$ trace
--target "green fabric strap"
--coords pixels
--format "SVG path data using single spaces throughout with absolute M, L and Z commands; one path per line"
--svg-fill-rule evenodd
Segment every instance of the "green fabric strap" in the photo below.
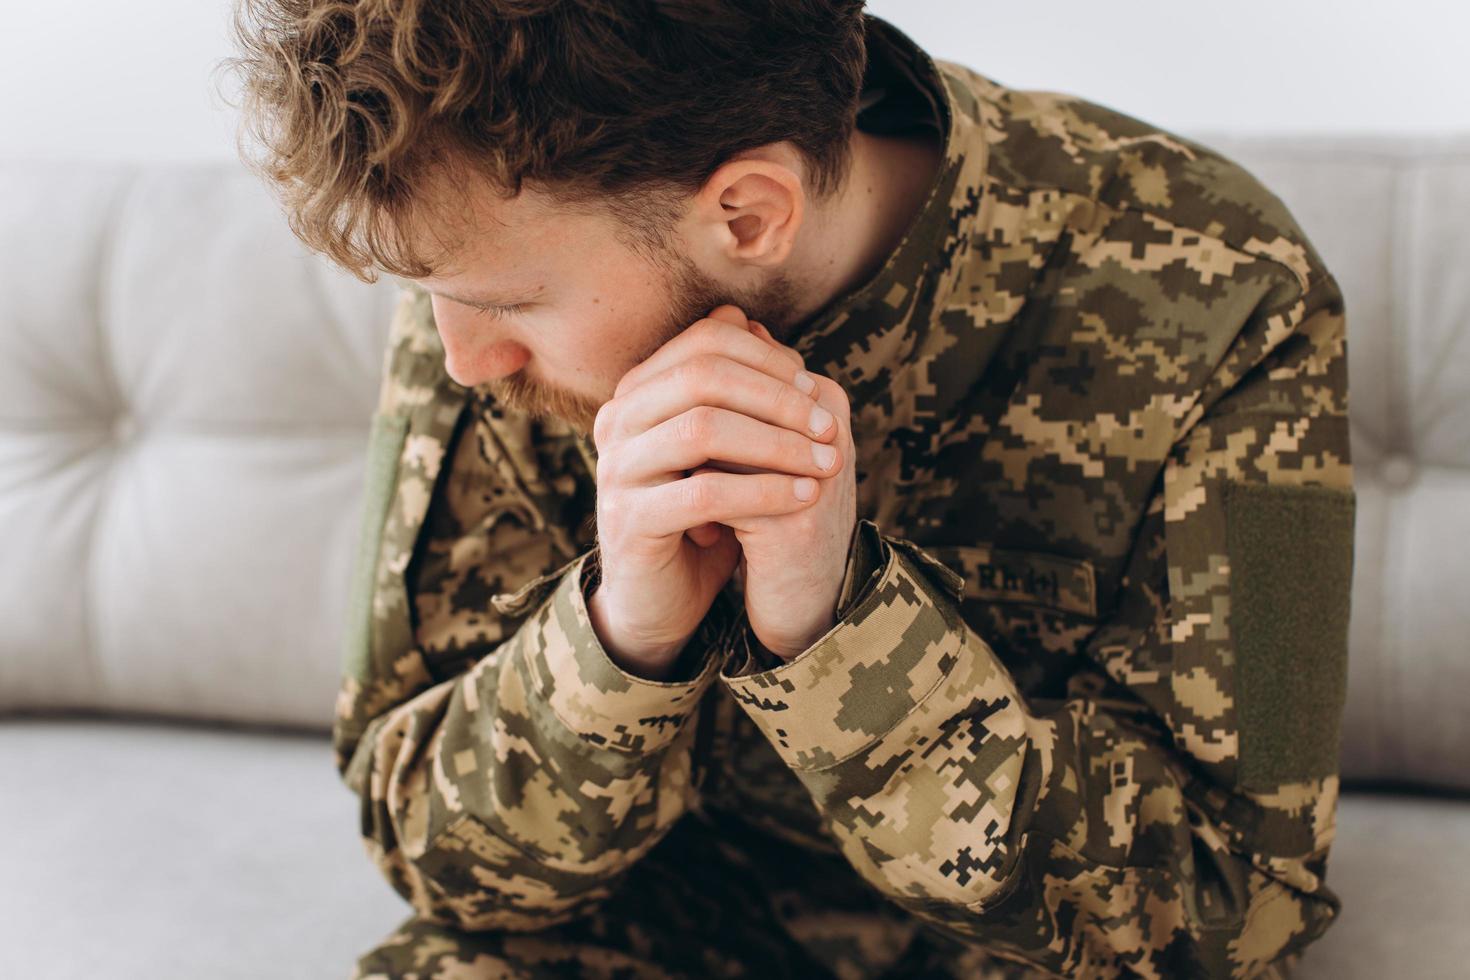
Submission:
M 374 414 L 369 438 L 362 505 L 362 516 L 350 590 L 343 654 L 343 673 L 360 681 L 367 681 L 371 654 L 372 620 L 372 601 L 383 532 L 394 492 L 400 458 L 408 428 L 408 416 Z

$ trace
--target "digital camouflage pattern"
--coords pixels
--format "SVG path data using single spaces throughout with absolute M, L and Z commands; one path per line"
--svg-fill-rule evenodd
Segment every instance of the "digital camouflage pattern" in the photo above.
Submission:
M 786 665 L 753 656 L 738 592 L 722 593 L 666 683 L 631 677 L 611 663 L 590 627 L 584 600 L 597 581 L 595 447 L 556 420 L 527 420 L 447 378 L 427 294 L 407 287 L 394 318 L 370 455 L 357 599 L 333 739 L 344 780 L 362 798 L 361 830 L 373 858 L 414 911 L 400 929 L 358 962 L 358 977 L 1161 977 L 1278 975 L 1335 919 L 1340 903 L 1323 881 L 1336 811 L 1352 519 L 1343 299 L 1338 285 L 1283 204 L 1240 167 L 1200 145 L 1072 95 L 1011 89 L 958 64 L 933 60 L 892 26 L 871 17 L 867 129 L 905 133 L 933 121 L 947 161 L 909 233 L 875 278 L 822 311 L 791 341 L 810 369 L 840 381 L 852 402 L 859 514 L 835 628 Z

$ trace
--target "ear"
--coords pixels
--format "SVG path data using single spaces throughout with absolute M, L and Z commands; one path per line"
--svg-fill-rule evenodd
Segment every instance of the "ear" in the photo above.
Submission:
M 717 250 L 725 261 L 762 266 L 779 266 L 789 257 L 804 214 L 803 168 L 793 153 L 784 153 L 780 147 L 761 147 L 745 156 L 725 163 L 712 174 L 698 194 L 698 208 L 715 234 Z

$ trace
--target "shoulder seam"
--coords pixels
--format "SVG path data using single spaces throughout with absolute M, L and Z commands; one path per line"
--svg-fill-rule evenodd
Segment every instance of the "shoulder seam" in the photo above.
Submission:
M 1289 264 L 1268 254 L 1250 251 L 1242 245 L 1192 226 L 1183 225 L 1152 209 L 1136 205 L 1114 205 L 1072 188 L 1027 181 L 1023 182 L 1005 180 L 995 175 L 988 153 L 986 170 L 979 176 L 980 184 L 1005 186 L 1028 194 L 1040 191 L 1051 191 L 1081 198 L 1117 213 L 1130 211 L 1151 217 L 1217 242 L 1241 254 L 1264 260 L 1285 268 L 1305 293 L 1315 286 Z M 963 63 L 937 60 L 936 65 L 951 65 L 1007 91 L 1020 93 L 1039 92 L 1065 99 L 1096 104 L 1082 95 L 1064 91 L 1013 88 L 981 74 Z M 1186 145 L 1193 151 L 1199 150 L 1214 153 L 1210 148 L 1182 134 L 1156 129 L 1155 134 Z M 984 119 L 975 121 L 977 135 L 984 140 Z M 1323 275 L 1331 275 L 1325 267 L 1319 264 L 1308 266 Z M 971 89 L 976 101 L 983 104 L 987 100 Z M 1216 153 L 1233 166 L 1241 166 L 1235 161 Z M 1268 193 L 1275 193 L 1261 184 Z
M 1299 274 L 1295 268 L 1278 258 L 1262 252 L 1249 250 L 1245 246 L 1195 227 L 1182 224 L 1155 210 L 1133 205 L 1115 205 L 1070 188 L 1029 182 L 1025 184 L 1001 180 L 988 172 L 980 177 L 982 184 L 1004 186 L 1029 194 L 1041 191 L 1052 191 L 1085 200 L 1099 207 L 1118 213 L 1132 212 L 1150 217 L 1175 227 L 1214 241 L 1242 255 L 1274 264 L 1286 270 L 1304 294 L 1310 291 L 1316 284 Z M 1308 267 L 1317 273 L 1319 279 L 1332 275 L 1324 266 L 1314 264 Z

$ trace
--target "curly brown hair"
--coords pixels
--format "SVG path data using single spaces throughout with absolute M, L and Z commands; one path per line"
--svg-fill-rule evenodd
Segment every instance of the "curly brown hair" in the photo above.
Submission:
M 410 279 L 429 276 L 455 243 L 443 234 L 465 207 L 442 206 L 431 212 L 415 194 L 430 182 L 466 195 L 470 180 L 483 177 L 496 194 L 513 198 L 527 182 L 568 210 L 606 209 L 632 234 L 625 240 L 656 255 L 683 203 L 722 163 L 747 148 L 789 140 L 808 166 L 808 191 L 818 201 L 838 190 L 850 166 L 849 149 L 866 61 L 863 0 L 238 0 L 232 27 L 240 53 L 217 66 L 243 74 L 243 109 L 236 143 L 243 161 L 276 191 L 294 235 L 367 283 L 378 281 L 373 267 Z M 415 253 L 416 230 L 430 228 L 440 248 L 427 255 Z M 245 147 L 249 136 L 264 150 L 257 158 Z

